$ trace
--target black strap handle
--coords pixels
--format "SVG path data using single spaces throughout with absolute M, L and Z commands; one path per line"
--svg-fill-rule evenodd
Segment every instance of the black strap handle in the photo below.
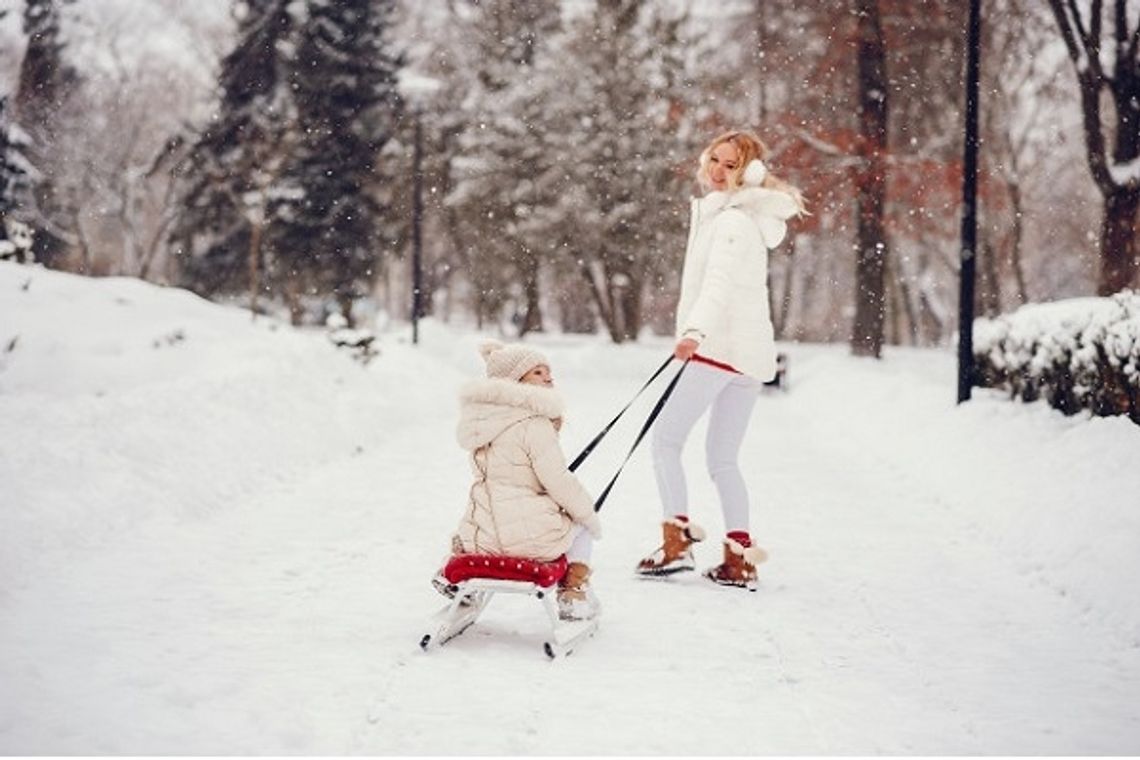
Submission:
M 599 512 L 602 506 L 625 466 L 663 408 L 667 400 L 674 390 L 679 381 L 681 376 L 690 361 L 686 359 L 655 405 L 649 416 L 643 425 L 628 453 L 609 483 L 595 502 L 595 512 Z
M 673 359 L 671 354 L 637 392 L 625 406 L 595 437 L 572 462 L 567 468 L 573 473 L 589 455 L 637 399 L 662 373 Z
M 600 510 L 622 471 L 662 410 L 667 400 L 673 392 L 690 360 L 686 359 L 654 406 L 622 463 L 596 501 L 594 507 L 596 512 Z M 636 400 L 664 371 L 674 358 L 671 354 L 637 392 L 625 406 L 581 452 L 568 467 L 571 472 L 575 471 L 632 405 Z

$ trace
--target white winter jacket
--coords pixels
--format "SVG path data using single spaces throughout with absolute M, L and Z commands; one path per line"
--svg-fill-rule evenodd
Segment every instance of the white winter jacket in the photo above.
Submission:
M 567 467 L 554 422 L 563 416 L 564 404 L 555 389 L 500 379 L 482 379 L 468 383 L 460 393 L 461 414 L 456 435 L 461 446 L 471 452 L 471 466 L 475 478 L 457 534 L 463 552 L 518 556 L 551 561 L 566 552 L 572 542 L 574 523 L 582 524 L 596 537 L 600 537 L 600 523 L 588 493 Z
M 747 186 L 731 192 L 715 191 L 692 201 L 690 231 L 683 269 L 676 323 L 677 338 L 688 337 L 699 340 L 698 354 L 728 364 L 745 374 L 763 381 L 771 380 L 776 374 L 776 352 L 768 298 L 767 273 L 767 252 L 782 241 L 786 233 L 786 220 L 800 211 L 795 201 L 788 193 L 754 186 Z

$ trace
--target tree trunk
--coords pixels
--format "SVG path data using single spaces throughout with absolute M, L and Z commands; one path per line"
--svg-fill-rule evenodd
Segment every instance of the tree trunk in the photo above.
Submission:
M 262 233 L 262 223 L 254 222 L 251 226 L 248 255 L 249 294 L 251 318 L 256 318 L 257 310 L 257 300 L 260 283 L 259 282 L 260 244 Z
M 350 295 L 342 291 L 335 296 L 342 316 L 345 320 L 347 328 L 354 329 L 356 325 L 352 310 L 354 298 Z
M 885 334 L 885 343 L 892 345 L 901 345 L 900 294 L 901 277 L 893 269 L 892 262 L 888 260 L 884 264 L 884 274 L 886 287 Z
M 531 250 L 520 251 L 520 273 L 522 277 L 526 307 L 519 333 L 520 337 L 532 332 L 542 332 L 544 328 L 540 302 L 540 289 L 539 285 L 540 265 L 539 257 Z
M 982 313 L 987 317 L 992 317 L 1001 312 L 1000 282 L 997 270 L 997 248 L 991 241 L 994 234 L 987 224 L 983 230 L 978 253 L 978 263 L 980 267 L 980 287 L 978 293 L 978 300 Z
M 1021 256 L 1021 249 L 1024 229 L 1023 222 L 1024 215 L 1021 188 L 1017 182 L 1007 182 L 1007 189 L 1010 199 L 1012 218 L 1011 237 L 1009 243 L 1008 262 L 1015 278 L 1019 306 L 1029 302 L 1029 298 Z
M 434 295 L 437 289 L 437 282 L 434 271 L 430 266 L 425 266 L 421 273 L 420 304 L 419 318 L 435 315 L 435 304 Z
M 626 272 L 615 275 L 623 285 L 616 289 L 613 301 L 617 311 L 621 316 L 619 333 L 621 337 L 621 342 L 636 341 L 641 328 L 641 281 Z
M 776 317 L 774 328 L 774 335 L 777 340 L 782 340 L 787 327 L 793 294 L 794 280 L 795 275 L 796 251 L 798 236 L 793 234 L 788 247 L 782 293 L 772 314 Z
M 597 332 L 597 316 L 588 302 L 582 299 L 580 291 L 566 289 L 559 292 L 557 297 L 559 306 L 561 330 L 565 333 L 578 334 L 592 334 Z
M 132 195 L 132 189 L 129 183 L 123 183 L 117 198 L 119 203 L 116 216 L 123 232 L 122 254 L 120 258 L 118 269 L 121 276 L 136 276 L 143 278 L 141 273 L 142 265 L 142 246 L 139 239 L 140 235 L 134 220 L 134 205 Z
M 1140 270 L 1140 250 L 1137 245 L 1137 213 L 1140 208 L 1140 189 L 1134 190 L 1119 189 L 1106 197 L 1101 240 L 1101 267 L 1097 291 L 1100 296 L 1108 296 L 1133 286 L 1137 281 L 1137 275 Z
M 1098 295 L 1109 295 L 1140 284 L 1136 277 L 1140 271 L 1140 248 L 1138 244 L 1137 212 L 1140 207 L 1140 180 L 1134 180 L 1114 183 L 1109 191 L 1105 193 L 1105 207 L 1101 241 L 1101 270 L 1098 285 Z M 1137 58 L 1136 48 L 1140 41 L 1140 23 L 1131 38 L 1131 60 L 1124 62 L 1125 51 L 1119 49 L 1114 81 L 1113 98 L 1116 113 L 1112 159 L 1117 165 L 1129 165 L 1140 159 L 1140 63 Z M 1124 0 L 1117 0 L 1118 39 L 1122 39 L 1119 26 L 1127 27 Z
M 608 296 L 598 285 L 588 263 L 583 259 L 579 270 L 588 284 L 591 295 L 598 309 L 599 315 L 605 325 L 610 336 L 614 343 L 621 343 L 620 333 L 617 329 L 612 302 L 607 304 Z
M 857 230 L 855 314 L 851 338 L 852 353 L 861 356 L 881 357 L 885 314 L 885 264 L 888 254 L 885 225 L 886 177 L 886 159 L 888 116 L 886 50 L 879 10 L 878 0 L 856 0 L 857 22 L 857 54 L 860 103 L 858 153 L 862 160 L 855 173 Z
M 303 319 L 303 310 L 301 305 L 300 292 L 300 284 L 296 275 L 291 275 L 286 278 L 285 285 L 285 298 L 289 311 L 291 324 L 295 327 L 301 326 Z
M 80 274 L 91 276 L 93 272 L 93 264 L 90 244 L 83 229 L 81 219 L 80 208 L 78 204 L 71 207 L 72 217 L 72 225 L 75 230 L 77 242 L 80 254 Z M 2 220 L 0 220 L 0 226 L 2 226 Z
M 907 272 L 903 271 L 901 263 L 896 264 L 899 271 L 893 273 L 892 277 L 898 293 L 898 301 L 901 305 L 902 316 L 906 316 L 906 334 L 910 345 L 917 345 L 919 341 L 919 331 L 918 318 L 915 312 L 913 295 L 911 290 Z M 896 341 L 900 345 L 903 341 L 900 335 Z
M 768 88 L 770 77 L 767 62 L 764 58 L 760 58 L 760 65 L 756 66 L 757 106 L 756 122 L 758 126 L 765 127 L 768 115 Z M 768 40 L 767 25 L 767 18 L 768 0 L 754 0 L 755 29 L 755 49 L 762 55 L 766 52 Z

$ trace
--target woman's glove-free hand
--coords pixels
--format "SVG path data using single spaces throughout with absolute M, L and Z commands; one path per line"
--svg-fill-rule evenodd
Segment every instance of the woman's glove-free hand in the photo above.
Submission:
M 676 345 L 673 353 L 675 358 L 684 361 L 690 360 L 696 352 L 699 344 L 695 339 L 689 338 L 682 338 Z

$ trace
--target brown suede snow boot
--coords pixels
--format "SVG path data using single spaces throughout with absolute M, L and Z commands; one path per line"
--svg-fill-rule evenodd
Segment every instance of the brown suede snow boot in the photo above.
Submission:
M 557 595 L 560 618 L 564 620 L 589 620 L 598 614 L 600 606 L 589 585 L 591 570 L 588 565 L 580 562 L 571 562 L 564 577 L 560 580 Z
M 757 575 L 756 565 L 763 563 L 769 556 L 761 547 L 751 546 L 750 540 L 745 537 L 739 540 L 731 536 L 724 540 L 724 558 L 722 563 L 705 571 L 704 575 L 718 584 L 748 588 L 756 591 Z
M 639 561 L 636 572 L 645 576 L 658 576 L 693 570 L 696 567 L 691 548 L 694 543 L 704 540 L 705 531 L 694 523 L 679 517 L 675 517 L 662 523 L 663 543 L 655 552 Z

